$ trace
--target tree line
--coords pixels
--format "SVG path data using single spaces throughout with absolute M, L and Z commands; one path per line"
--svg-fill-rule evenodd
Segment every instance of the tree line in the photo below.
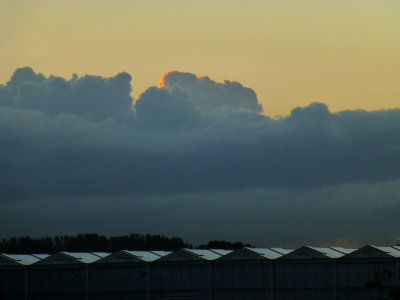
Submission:
M 175 251 L 184 248 L 193 248 L 192 244 L 186 242 L 181 238 L 175 236 L 171 238 L 158 234 L 154 235 L 150 234 L 139 234 L 133 233 L 129 235 L 108 237 L 96 234 L 88 233 L 71 236 L 67 235 L 63 236 L 36 238 L 32 238 L 28 236 L 24 237 L 13 237 L 0 241 L 0 253 L 21 254 L 46 253 L 50 254 L 62 251 L 79 252 L 116 252 L 122 250 L 162 250 Z M 219 241 L 211 241 L 196 248 L 205 249 L 227 249 L 234 250 L 250 245 L 239 242 Z

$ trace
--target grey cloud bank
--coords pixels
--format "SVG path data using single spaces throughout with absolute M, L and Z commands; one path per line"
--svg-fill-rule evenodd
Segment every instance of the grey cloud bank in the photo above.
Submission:
M 311 190 L 291 190 L 276 188 L 259 188 L 234 191 L 172 195 L 146 195 L 75 197 L 53 197 L 28 200 L 14 204 L 8 203 L 0 203 L 0 228 L 3 236 L 17 235 L 22 236 L 28 235 L 35 236 L 74 234 L 85 232 L 93 232 L 114 236 L 134 232 L 163 234 L 169 236 L 179 236 L 196 245 L 212 240 L 238 240 L 254 244 L 259 247 L 299 247 L 303 245 L 337 245 L 349 247 L 356 247 L 368 244 L 389 245 L 400 241 L 400 230 L 398 214 L 400 210 L 400 180 L 369 184 L 362 183 L 333 185 Z
M 322 103 L 313 103 L 306 107 L 294 108 L 289 116 L 274 120 L 264 115 L 254 91 L 236 82 L 217 83 L 206 77 L 197 77 L 191 73 L 172 72 L 165 74 L 160 81 L 160 87 L 151 87 L 135 101 L 131 98 L 131 76 L 125 72 L 109 78 L 88 75 L 81 77 L 75 75 L 69 80 L 54 76 L 46 77 L 26 67 L 15 71 L 9 82 L 0 86 L 0 173 L 1 205 L 9 205 L 53 197 L 57 202 L 72 197 L 96 197 L 129 195 L 135 199 L 139 197 L 165 197 L 219 193 L 230 193 L 258 189 L 296 190 L 297 195 L 292 202 L 305 204 L 307 192 L 315 192 L 328 186 L 336 186 L 388 183 L 391 187 L 400 176 L 400 109 L 367 112 L 362 110 L 333 113 Z M 251 204 L 253 200 L 235 201 L 237 208 Z M 285 207 L 289 213 L 296 216 L 297 204 Z M 212 209 L 211 201 L 204 201 L 205 209 Z M 361 198 L 356 201 L 361 207 L 365 204 Z M 199 203 L 188 200 L 194 208 Z M 343 215 L 346 211 L 340 210 L 336 214 Z M 251 221 L 251 213 L 244 218 Z M 263 204 L 268 206 L 268 196 Z M 234 218 L 240 218 L 238 210 Z M 228 199 L 223 205 L 230 205 Z M 196 215 L 191 209 L 189 215 Z
M 0 175 L 4 201 L 17 195 L 75 195 L 196 192 L 267 186 L 314 186 L 349 182 L 390 180 L 399 177 L 400 151 L 400 110 L 367 112 L 363 111 L 348 111 L 332 114 L 324 104 L 314 102 L 307 107 L 293 109 L 290 116 L 275 121 L 261 114 L 253 91 L 236 83 L 217 84 L 209 79 L 197 79 L 201 88 L 196 87 L 194 93 L 184 81 L 188 77 L 193 86 L 197 77 L 188 73 L 171 73 L 164 78 L 173 86 L 169 88 L 151 87 L 139 97 L 133 107 L 130 95 L 130 75 L 122 73 L 110 78 L 95 76 L 74 77 L 68 80 L 53 76 L 46 78 L 27 67 L 16 71 L 8 83 L 0 88 L 1 165 Z M 207 93 L 225 98 L 222 105 L 202 109 L 201 94 L 203 90 L 208 99 L 212 99 Z M 232 86 L 239 96 L 244 95 L 241 101 L 228 102 Z M 219 89 L 215 93 L 215 84 Z

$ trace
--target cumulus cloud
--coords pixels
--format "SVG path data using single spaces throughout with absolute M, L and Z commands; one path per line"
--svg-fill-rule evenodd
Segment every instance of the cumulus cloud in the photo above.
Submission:
M 130 113 L 132 102 L 130 95 L 131 89 L 131 76 L 126 73 L 120 73 L 115 76 L 110 78 L 103 78 L 99 76 L 89 76 L 79 77 L 75 75 L 69 80 L 60 77 L 52 76 L 47 78 L 41 74 L 37 74 L 29 67 L 24 67 L 16 70 L 7 84 L 1 88 L 0 97 L 0 106 L 6 106 L 17 109 L 33 110 L 43 112 L 51 116 L 56 116 L 60 114 L 72 114 L 81 116 L 96 121 L 103 120 L 110 117 L 120 117 Z
M 252 89 L 244 87 L 238 82 L 225 80 L 225 83 L 218 83 L 212 80 L 208 77 L 197 77 L 195 74 L 172 71 L 164 74 L 159 83 L 159 88 L 169 88 L 177 85 L 181 87 L 186 91 L 197 106 L 200 109 L 204 112 L 211 112 L 219 108 L 244 109 L 256 112 L 262 112 L 262 106 L 258 102 L 256 94 Z
M 181 129 L 192 128 L 198 125 L 200 121 L 200 113 L 188 96 L 182 89 L 175 85 L 172 89 L 161 89 L 154 87 L 149 88 L 148 90 L 141 95 L 140 99 L 136 102 L 135 106 L 137 117 L 139 127 L 146 129 L 155 130 L 177 130 Z
M 314 188 L 326 185 L 354 182 L 377 182 L 399 178 L 400 148 L 399 133 L 400 110 L 376 111 L 345 111 L 333 114 L 323 103 L 313 103 L 306 107 L 295 108 L 290 115 L 279 119 L 272 119 L 261 114 L 261 108 L 253 91 L 237 83 L 227 82 L 219 84 L 206 77 L 200 78 L 188 73 L 171 72 L 163 76 L 161 88 L 151 87 L 139 97 L 132 110 L 130 94 L 130 74 L 122 73 L 110 78 L 95 76 L 73 77 L 69 80 L 54 76 L 46 77 L 28 68 L 17 69 L 8 83 L 0 87 L 0 152 L 0 183 L 4 196 L 2 201 L 22 197 L 50 195 L 159 194 L 189 193 L 262 187 Z

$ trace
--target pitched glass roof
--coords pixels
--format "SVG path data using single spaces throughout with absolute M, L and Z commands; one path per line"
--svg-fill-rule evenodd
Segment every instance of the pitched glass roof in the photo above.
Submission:
M 3 256 L 8 258 L 22 265 L 30 265 L 42 259 L 33 255 L 21 254 L 2 254 Z
M 293 249 L 276 248 L 275 248 L 268 248 L 271 249 L 279 253 L 284 254 L 282 255 L 288 254 L 294 251 Z
M 184 250 L 188 252 L 198 256 L 203 259 L 208 260 L 214 260 L 220 257 L 221 257 L 221 255 L 215 252 L 209 250 L 199 249 L 189 249 L 185 248 Z
M 267 258 L 268 259 L 275 259 L 281 257 L 283 254 L 273 250 L 269 248 L 246 248 L 248 249 L 254 252 L 255 252 L 263 257 Z
M 91 253 L 79 252 L 61 252 L 61 253 L 69 256 L 72 257 L 80 262 L 85 263 L 91 263 L 100 259 L 102 257 Z
M 325 247 L 315 247 L 309 246 L 307 247 L 317 251 L 330 258 L 337 258 L 341 257 L 345 255 L 344 253 L 338 251 L 331 248 Z
M 154 251 L 150 251 L 162 257 L 167 255 L 171 253 L 173 251 L 167 251 L 158 250 Z
M 38 259 L 42 259 L 46 258 L 50 256 L 49 254 L 31 254 L 34 256 L 40 258 Z
M 398 250 L 400 250 L 400 246 L 398 245 L 394 246 L 391 246 L 394 248 Z
M 371 245 L 371 247 L 373 247 L 391 256 L 399 258 L 400 256 L 400 249 L 399 249 L 396 247 L 389 247 L 377 246 Z
M 345 254 L 348 254 L 353 252 L 357 250 L 356 248 L 352 248 L 336 247 L 330 247 L 330 248 Z
M 47 254 L 6 254 L 0 253 L 0 257 L 4 258 L 5 262 L 16 263 L 22 265 L 30 265 L 34 263 L 44 263 L 48 260 L 43 260 L 49 258 L 52 264 L 52 256 L 56 260 L 62 261 L 64 263 L 70 263 L 65 258 L 66 257 L 85 264 L 91 263 L 106 257 L 111 254 L 106 252 L 61 252 L 51 256 Z M 177 252 L 168 251 L 143 251 L 123 250 L 121 251 L 134 257 L 144 262 L 152 262 L 170 254 L 177 253 L 178 256 L 185 257 L 190 260 L 194 256 L 201 259 L 211 261 L 219 258 L 230 253 L 235 253 L 231 250 L 215 249 L 208 250 L 202 249 L 191 249 L 185 248 Z M 299 249 L 309 249 L 318 252 L 326 257 L 334 259 L 346 256 L 347 254 L 351 254 L 360 249 L 337 247 L 322 247 L 306 246 Z M 251 248 L 247 247 L 237 251 L 242 251 L 245 249 L 266 259 L 276 259 L 281 257 L 284 259 L 286 254 L 290 253 L 295 250 L 290 249 L 276 248 Z M 383 254 L 400 259 L 400 246 L 378 246 L 371 245 L 361 249 L 370 249 L 375 253 L 378 251 Z M 248 259 L 255 258 L 251 254 Z M 60 258 L 64 256 L 64 261 Z M 303 256 L 299 255 L 300 259 Z M 175 257 L 170 259 L 176 259 Z
M 121 251 L 124 252 L 134 256 L 139 259 L 146 262 L 151 262 L 156 260 L 162 257 L 162 256 L 157 254 L 150 251 L 136 251 L 125 250 Z
M 233 250 L 217 249 L 210 249 L 210 251 L 216 252 L 218 254 L 222 256 L 230 253 L 234 251 Z
M 107 252 L 90 252 L 93 254 L 102 258 L 106 257 L 107 256 L 111 254 Z

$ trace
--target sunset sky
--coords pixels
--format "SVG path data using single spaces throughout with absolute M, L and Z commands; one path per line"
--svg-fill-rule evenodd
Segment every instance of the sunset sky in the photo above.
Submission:
M 267 116 L 287 115 L 293 107 L 307 105 L 315 100 L 326 103 L 332 111 L 361 108 L 369 110 L 398 107 L 400 92 L 400 2 L 396 0 L 303 0 L 248 0 L 193 1 L 189 0 L 148 1 L 114 0 L 79 1 L 75 0 L 0 0 L 0 83 L 6 82 L 17 67 L 29 66 L 47 75 L 52 74 L 69 78 L 73 73 L 109 76 L 125 70 L 133 76 L 133 95 L 136 99 L 146 88 L 156 84 L 163 73 L 174 70 L 193 73 L 202 76 L 209 76 L 217 81 L 234 80 L 255 90 Z
M 102 0 L 92 1 L 0 0 L 0 239 L 12 236 L 40 236 L 92 232 L 109 235 L 119 235 L 133 232 L 177 235 L 196 245 L 213 239 L 238 240 L 260 246 L 297 247 L 303 245 L 361 246 L 365 244 L 393 244 L 400 241 L 400 57 L 400 0 L 281 0 L 162 1 Z

